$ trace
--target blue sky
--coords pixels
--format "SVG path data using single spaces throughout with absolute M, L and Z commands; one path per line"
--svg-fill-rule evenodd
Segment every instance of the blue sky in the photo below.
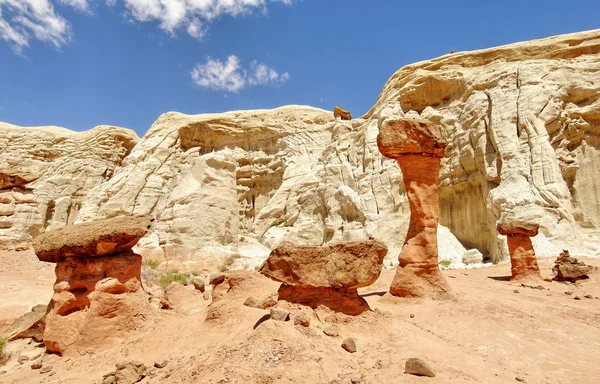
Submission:
M 111 124 L 134 129 L 141 137 L 160 114 L 171 110 L 193 114 L 242 109 L 271 108 L 288 104 L 306 104 L 332 110 L 338 104 L 359 117 L 371 107 L 389 76 L 403 65 L 457 51 L 472 50 L 559 34 L 600 28 L 600 1 L 434 1 L 408 2 L 395 0 L 0 0 L 0 120 L 19 125 L 57 125 L 76 130 L 86 130 L 100 124 Z

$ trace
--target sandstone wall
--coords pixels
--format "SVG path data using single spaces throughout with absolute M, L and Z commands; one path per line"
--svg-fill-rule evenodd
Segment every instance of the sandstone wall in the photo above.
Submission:
M 43 231 L 60 227 L 73 222 L 86 195 L 94 187 L 111 178 L 115 171 L 137 142 L 138 138 L 134 131 L 108 126 L 100 126 L 85 132 L 79 133 L 57 127 L 40 127 L 24 128 L 0 122 L 0 249 L 20 249 L 30 247 L 32 238 Z

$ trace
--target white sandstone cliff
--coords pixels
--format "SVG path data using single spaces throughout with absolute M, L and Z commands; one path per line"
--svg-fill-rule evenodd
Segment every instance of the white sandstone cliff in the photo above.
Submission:
M 133 131 L 109 126 L 99 126 L 88 131 L 80 133 L 57 127 L 20 127 L 0 122 L 0 249 L 23 249 L 31 246 L 31 239 L 43 231 L 60 227 L 73 222 L 84 199 L 90 189 L 108 180 L 120 165 L 122 160 L 131 150 L 138 141 L 138 137 Z
M 76 213 L 78 222 L 124 214 L 153 214 L 158 218 L 151 233 L 138 244 L 147 257 L 202 264 L 229 255 L 241 254 L 247 265 L 256 264 L 283 239 L 313 245 L 342 240 L 362 239 L 372 236 L 387 243 L 389 260 L 396 259 L 405 237 L 410 214 L 398 164 L 379 155 L 376 140 L 380 122 L 389 117 L 418 115 L 444 126 L 449 139 L 448 158 L 442 160 L 440 184 L 440 258 L 456 266 L 465 257 L 477 261 L 479 251 L 492 262 L 507 258 L 506 239 L 495 231 L 499 221 L 526 226 L 540 224 L 540 232 L 533 240 L 537 255 L 557 255 L 563 247 L 579 255 L 600 256 L 600 93 L 600 29 L 472 52 L 457 53 L 403 67 L 390 78 L 372 109 L 363 117 L 349 121 L 334 120 L 333 113 L 312 107 L 288 106 L 270 110 L 241 111 L 191 116 L 172 112 L 161 115 L 122 163 L 116 161 L 106 181 L 95 178 L 77 193 L 77 203 L 66 220 L 53 213 L 47 225 L 36 219 L 40 229 L 70 222 Z M 38 186 L 47 178 L 46 173 L 31 180 L 36 167 L 21 169 L 9 163 L 11 182 L 29 190 L 38 207 L 35 211 L 42 216 L 48 199 Z M 79 165 L 65 160 L 60 167 L 52 163 L 54 177 L 77 174 Z M 62 192 L 55 189 L 50 192 L 55 203 Z M 14 219 L 0 218 L 0 232 L 4 221 L 14 226 Z

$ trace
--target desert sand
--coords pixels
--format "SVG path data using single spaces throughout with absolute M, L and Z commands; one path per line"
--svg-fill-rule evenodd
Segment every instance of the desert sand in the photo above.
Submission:
M 248 272 L 239 290 L 232 290 L 212 305 L 202 299 L 188 314 L 156 308 L 148 319 L 117 346 L 92 354 L 64 357 L 48 354 L 37 343 L 21 340 L 10 343 L 7 351 L 13 355 L 5 366 L 0 367 L 0 383 L 101 383 L 104 375 L 114 370 L 117 363 L 136 359 L 150 368 L 141 383 L 328 383 L 332 381 L 372 383 L 461 383 L 465 382 L 502 383 L 522 381 L 532 383 L 592 383 L 600 381 L 600 367 L 597 363 L 600 352 L 600 287 L 597 283 L 598 271 L 577 284 L 541 281 L 542 289 L 535 289 L 510 281 L 510 263 L 504 263 L 485 268 L 442 271 L 457 297 L 449 302 L 396 298 L 386 293 L 394 274 L 394 270 L 385 270 L 374 285 L 358 290 L 374 310 L 355 317 L 337 314 L 325 309 L 312 310 L 289 304 L 293 319 L 283 322 L 267 319 L 268 311 L 242 306 L 245 298 L 264 296 L 276 292 L 279 285 L 255 272 Z M 52 292 L 53 272 L 50 264 L 37 261 L 32 252 L 1 252 L 0 287 L 1 318 L 4 323 L 39 303 L 47 303 Z M 404 374 L 404 362 L 411 357 L 421 358 L 429 364 L 437 375 L 433 379 Z M 31 362 L 17 363 L 18 355 L 33 356 L 43 354 L 43 366 L 53 367 L 45 374 L 30 368 Z M 310 327 L 294 325 L 293 314 L 304 312 L 310 317 Z M 552 258 L 539 259 L 542 277 L 551 277 Z M 357 353 L 349 353 L 340 346 L 347 336 L 356 339 Z M 340 337 L 329 337 L 321 331 L 332 323 L 340 328 Z M 161 369 L 152 367 L 156 360 L 168 360 L 167 366 Z M 599 267 L 600 260 L 582 259 L 587 263 Z

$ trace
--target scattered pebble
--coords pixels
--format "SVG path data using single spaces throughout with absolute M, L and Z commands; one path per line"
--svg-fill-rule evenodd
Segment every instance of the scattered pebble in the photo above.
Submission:
M 333 337 L 338 337 L 340 333 L 339 329 L 338 327 L 334 325 L 331 325 L 327 327 L 322 331 L 328 336 Z
M 564 294 L 567 295 L 571 295 L 574 293 L 571 291 L 565 291 Z
M 43 374 L 50 372 L 52 370 L 52 366 L 45 366 L 41 368 L 40 373 Z
M 415 316 L 412 312 L 410 315 L 410 318 L 414 318 Z
M 38 361 L 35 362 L 31 364 L 31 369 L 38 369 L 42 368 L 42 363 Z
M 406 361 L 405 366 L 405 373 L 422 376 L 435 377 L 434 373 L 427 363 L 420 359 L 416 358 L 411 358 Z
M 23 364 L 31 359 L 28 356 L 20 355 L 17 360 L 19 364 Z
M 523 378 L 518 376 L 514 378 L 516 379 L 514 380 L 521 382 L 525 382 L 527 381 Z
M 575 295 L 574 300 L 580 300 L 582 299 L 578 296 L 576 296 Z
M 593 296 L 588 294 L 589 295 L 585 295 L 584 298 L 591 299 L 593 299 Z
M 294 325 L 300 325 L 304 327 L 308 327 L 310 324 L 310 318 L 305 314 L 300 314 L 296 316 L 294 320 Z
M 162 360 L 158 360 L 154 362 L 154 367 L 159 368 L 163 368 L 168 364 L 168 360 L 164 359 Z
M 354 339 L 352 338 L 347 338 L 343 341 L 342 346 L 347 352 L 354 353 L 357 351 L 356 343 Z
M 519 293 L 519 290 L 515 289 L 514 292 L 515 293 Z
M 364 381 L 365 375 L 363 374 L 353 374 L 350 378 L 351 383 L 354 384 L 360 384 L 366 382 Z

